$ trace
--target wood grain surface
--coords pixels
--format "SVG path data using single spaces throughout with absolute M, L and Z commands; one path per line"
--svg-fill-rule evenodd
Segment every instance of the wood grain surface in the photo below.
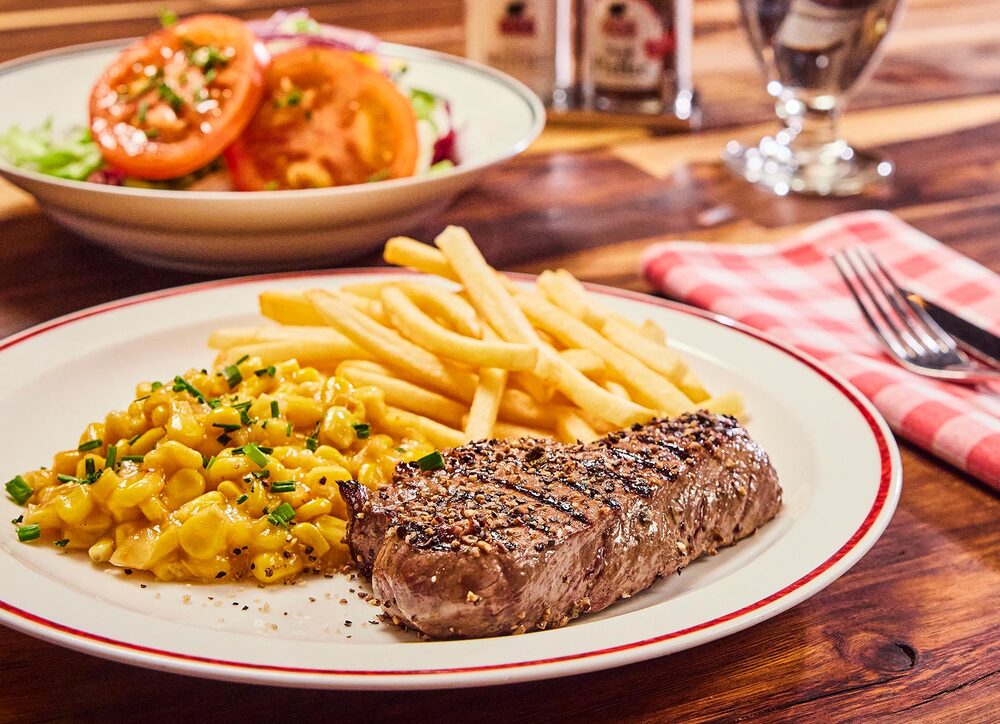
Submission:
M 766 623 L 697 649 L 611 671 L 558 680 L 487 689 L 377 694 L 294 691 L 211 682 L 134 668 L 78 654 L 0 627 L 0 721 L 143 719 L 151 721 L 265 719 L 356 721 L 797 721 L 998 721 L 1000 676 L 1000 498 L 922 451 L 903 445 L 904 487 L 898 510 L 885 535 L 859 564 L 824 592 Z M 705 102 L 707 131 L 655 138 L 641 129 L 550 127 L 529 153 L 496 170 L 448 211 L 410 234 L 429 239 L 447 222 L 467 225 L 491 261 L 504 268 L 532 271 L 561 264 L 586 280 L 649 291 L 637 272 L 640 253 L 654 239 L 679 238 L 756 243 L 780 239 L 811 222 L 851 208 L 884 208 L 996 271 L 1000 271 L 1000 0 L 912 0 L 889 39 L 882 64 L 854 97 L 846 125 L 849 138 L 891 156 L 899 168 L 894 182 L 878 193 L 846 201 L 771 197 L 729 177 L 718 163 L 719 150 L 730 137 L 754 137 L 769 128 L 770 104 L 738 28 L 733 0 L 696 0 L 695 70 Z M 0 336 L 94 303 L 205 278 L 144 267 L 85 242 L 43 218 L 29 198 L 0 184 Z M 0 6 L 0 60 L 70 43 L 145 33 L 154 28 L 159 0 L 126 2 L 9 0 Z M 371 30 L 391 40 L 462 52 L 461 3 L 455 0 L 341 1 L 312 7 L 318 17 Z M 180 0 L 168 4 L 180 12 L 211 9 L 257 18 L 282 5 L 280 0 Z

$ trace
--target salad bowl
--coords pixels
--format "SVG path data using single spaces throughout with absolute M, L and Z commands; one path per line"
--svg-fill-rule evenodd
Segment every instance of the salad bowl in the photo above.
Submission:
M 448 207 L 458 194 L 476 182 L 489 168 L 522 152 L 541 132 L 546 117 L 540 100 L 523 84 L 495 70 L 461 58 L 402 45 L 380 43 L 377 52 L 384 60 L 406 65 L 403 85 L 423 90 L 447 100 L 456 134 L 458 165 L 409 177 L 327 188 L 249 192 L 174 190 L 110 185 L 58 178 L 14 165 L 0 158 L 0 175 L 35 196 L 43 212 L 60 225 L 121 255 L 158 266 L 204 273 L 262 271 L 342 264 L 380 246 L 388 236 L 415 226 Z M 0 65 L 0 95 L 8 101 L 0 106 L 0 132 L 15 126 L 30 128 L 51 122 L 55 130 L 86 127 L 90 87 L 101 72 L 130 41 L 118 40 L 70 47 L 30 56 Z

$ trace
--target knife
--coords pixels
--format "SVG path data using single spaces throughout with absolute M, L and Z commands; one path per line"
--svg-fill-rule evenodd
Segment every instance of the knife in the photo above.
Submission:
M 910 302 L 923 308 L 931 318 L 946 332 L 952 336 L 963 350 L 980 360 L 994 367 L 1000 368 L 1000 337 L 995 335 L 933 302 L 913 292 L 901 290 Z

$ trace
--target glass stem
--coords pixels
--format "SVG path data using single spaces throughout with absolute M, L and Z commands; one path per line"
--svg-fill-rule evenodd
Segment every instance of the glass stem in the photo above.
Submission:
M 788 146 L 796 153 L 817 152 L 830 145 L 842 143 L 840 132 L 840 119 L 841 111 L 840 104 L 829 96 L 808 100 L 799 98 L 790 94 L 784 94 L 776 101 L 776 112 L 781 120 L 790 139 Z

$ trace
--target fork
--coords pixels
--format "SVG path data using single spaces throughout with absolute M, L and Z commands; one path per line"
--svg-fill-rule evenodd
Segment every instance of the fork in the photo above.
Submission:
M 889 354 L 903 367 L 915 373 L 947 381 L 972 384 L 1000 380 L 1000 370 L 987 369 L 973 362 L 958 346 L 955 339 L 943 330 L 919 304 L 909 298 L 886 267 L 868 247 L 861 245 L 834 252 L 830 256 L 866 320 Z

